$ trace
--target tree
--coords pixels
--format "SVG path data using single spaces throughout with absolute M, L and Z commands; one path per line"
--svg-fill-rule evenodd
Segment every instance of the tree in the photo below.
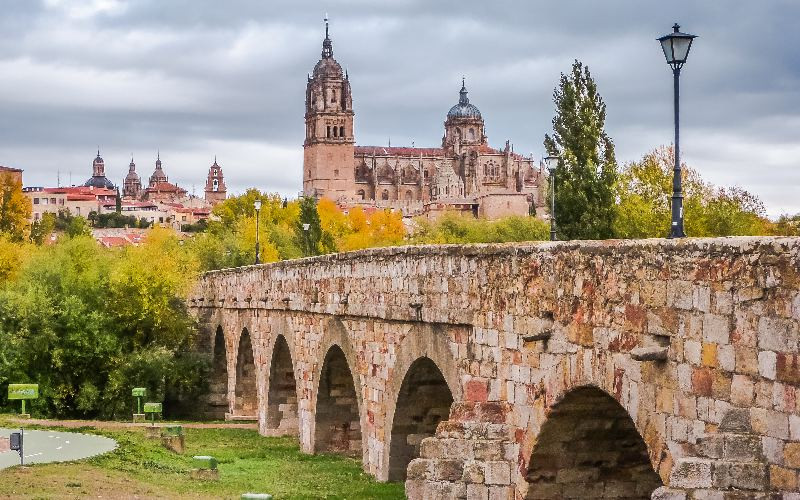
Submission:
M 662 146 L 647 154 L 639 161 L 626 164 L 620 173 L 616 189 L 618 202 L 617 217 L 614 224 L 615 235 L 622 238 L 641 238 L 664 237 L 668 234 L 670 221 L 670 200 L 672 189 L 674 148 Z M 690 236 L 764 235 L 772 233 L 772 225 L 766 218 L 763 203 L 754 195 L 738 187 L 718 188 L 703 181 L 695 170 L 683 163 L 682 170 L 686 232 Z
M 545 135 L 544 145 L 548 154 L 561 156 L 555 174 L 556 222 L 559 236 L 564 239 L 601 239 L 613 237 L 613 225 L 615 217 L 614 185 L 616 180 L 616 162 L 613 142 L 604 130 L 606 108 L 588 68 L 576 60 L 569 75 L 562 74 L 559 85 L 554 92 L 556 114 L 553 120 L 553 135 Z
M 315 198 L 308 196 L 300 198 L 300 211 L 299 216 L 295 225 L 295 236 L 298 244 L 304 256 L 310 256 L 319 255 L 321 251 L 321 243 L 323 235 L 321 224 L 320 216 L 317 210 L 317 203 Z
M 29 228 L 28 220 L 31 215 L 31 202 L 29 198 L 23 194 L 21 180 L 6 171 L 0 174 L 0 232 L 4 233 L 13 241 L 19 242 L 24 240 L 27 236 Z
M 55 229 L 56 221 L 56 215 L 53 213 L 46 212 L 48 213 L 43 213 L 41 219 L 34 221 L 31 227 L 30 241 L 38 245 L 42 245 L 48 239 Z

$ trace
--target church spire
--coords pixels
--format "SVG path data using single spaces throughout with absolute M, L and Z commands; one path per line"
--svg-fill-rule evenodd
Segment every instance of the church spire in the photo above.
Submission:
M 460 93 L 459 104 L 466 105 L 464 104 L 469 104 L 469 100 L 467 96 L 468 93 L 465 86 L 465 78 L 466 77 L 462 76 L 462 88 L 460 89 Z
M 329 25 L 327 12 L 324 19 L 325 25 L 325 38 L 323 42 L 322 58 L 333 58 L 332 46 L 332 42 L 329 36 Z

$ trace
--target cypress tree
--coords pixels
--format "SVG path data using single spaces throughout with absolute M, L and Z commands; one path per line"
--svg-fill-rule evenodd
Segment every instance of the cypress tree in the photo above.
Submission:
M 576 59 L 569 74 L 561 74 L 559 86 L 554 90 L 555 115 L 553 119 L 553 134 L 545 136 L 544 145 L 548 154 L 560 156 L 555 176 L 555 221 L 559 239 L 604 239 L 614 237 L 613 226 L 615 215 L 615 200 L 614 189 L 617 173 L 617 169 L 613 142 L 604 130 L 606 107 L 587 66 Z M 548 207 L 552 195 L 548 191 Z

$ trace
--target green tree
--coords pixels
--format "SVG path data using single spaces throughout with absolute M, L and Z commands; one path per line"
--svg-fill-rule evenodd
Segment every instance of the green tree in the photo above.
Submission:
M 307 196 L 301 198 L 299 204 L 300 211 L 298 219 L 295 225 L 295 235 L 298 245 L 301 249 L 303 255 L 308 256 L 319 255 L 321 250 L 321 243 L 323 239 L 320 216 L 317 209 L 317 203 L 314 197 Z M 331 246 L 331 242 L 326 242 Z
M 29 227 L 28 220 L 31 215 L 31 203 L 29 198 L 23 194 L 21 181 L 11 174 L 6 172 L 0 173 L 0 232 L 4 233 L 13 241 L 22 241 L 27 238 Z
M 91 228 L 87 220 L 81 216 L 70 216 L 65 231 L 70 238 L 82 236 L 92 236 Z
M 568 76 L 562 73 L 559 85 L 554 91 L 555 115 L 553 119 L 553 135 L 545 135 L 544 145 L 548 154 L 560 156 L 555 178 L 556 222 L 559 237 L 563 239 L 603 239 L 613 237 L 613 227 L 615 216 L 614 186 L 616 181 L 616 162 L 613 142 L 604 130 L 606 108 L 588 68 L 576 59 Z
M 49 213 L 43 213 L 41 219 L 34 221 L 31 227 L 30 241 L 37 245 L 41 245 L 48 239 L 55 229 L 56 221 L 56 214 L 47 212 Z
M 790 236 L 800 236 L 800 214 L 790 215 L 784 214 L 779 217 L 774 226 L 773 233 L 777 235 Z
M 616 188 L 618 202 L 617 215 L 614 225 L 615 234 L 622 238 L 641 238 L 664 237 L 668 234 L 670 219 L 670 201 L 672 189 L 673 148 L 662 146 L 647 154 L 639 161 L 627 164 L 621 171 Z M 683 163 L 682 170 L 686 232 L 690 236 L 764 235 L 771 233 L 773 225 L 766 218 L 763 203 L 755 196 L 740 188 L 718 188 L 703 181 L 695 170 Z

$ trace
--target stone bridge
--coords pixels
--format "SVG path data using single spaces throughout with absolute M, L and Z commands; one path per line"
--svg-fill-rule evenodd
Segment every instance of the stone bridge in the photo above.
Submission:
M 214 356 L 214 377 L 208 411 L 231 418 L 257 418 L 261 434 L 296 434 L 305 453 L 334 452 L 362 458 L 364 470 L 383 481 L 405 481 L 408 498 L 530 499 L 591 498 L 729 499 L 764 498 L 800 499 L 800 238 L 730 238 L 385 248 L 207 273 L 188 301 L 200 322 L 204 345 Z

